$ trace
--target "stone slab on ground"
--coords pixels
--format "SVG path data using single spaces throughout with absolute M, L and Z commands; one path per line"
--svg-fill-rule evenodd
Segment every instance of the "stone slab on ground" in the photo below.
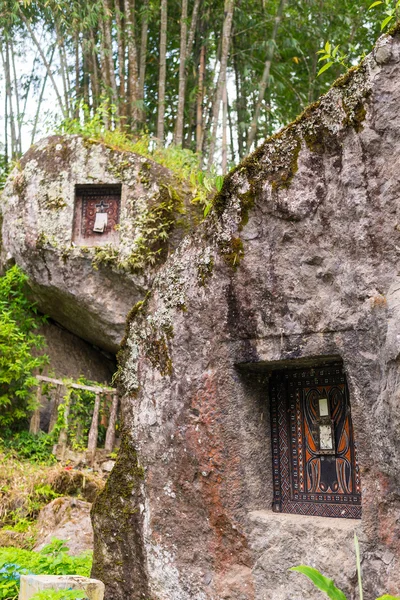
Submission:
M 248 516 L 251 533 L 250 537 L 255 559 L 253 574 L 257 592 L 255 596 L 256 600 L 270 600 L 270 591 L 274 590 L 273 600 L 318 600 L 323 596 L 304 575 L 288 571 L 292 566 L 307 565 L 318 569 L 325 575 L 334 580 L 336 586 L 348 592 L 355 589 L 356 573 L 356 563 L 354 547 L 354 532 L 361 527 L 359 520 L 309 516 L 279 513 L 265 510 L 251 511 Z
M 38 592 L 51 589 L 60 590 L 84 590 L 89 600 L 103 600 L 104 596 L 104 584 L 99 580 L 76 575 L 63 575 L 59 576 L 53 575 L 21 575 L 21 583 L 19 596 L 19 600 L 29 600 Z

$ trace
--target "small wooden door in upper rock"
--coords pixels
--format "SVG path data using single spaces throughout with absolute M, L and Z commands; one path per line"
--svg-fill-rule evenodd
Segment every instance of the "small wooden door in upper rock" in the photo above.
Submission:
M 273 507 L 275 511 L 327 517 L 361 518 L 361 485 L 352 425 L 348 389 L 343 364 L 334 364 L 321 367 L 276 371 L 270 378 L 274 495 Z

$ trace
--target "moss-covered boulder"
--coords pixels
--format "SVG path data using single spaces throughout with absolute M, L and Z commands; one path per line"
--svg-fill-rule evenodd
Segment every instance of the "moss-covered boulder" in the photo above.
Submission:
M 357 595 L 353 535 L 356 528 L 362 545 L 365 597 L 376 598 L 385 591 L 397 596 L 400 588 L 400 404 L 399 399 L 400 351 L 400 35 L 384 35 L 373 52 L 296 121 L 267 141 L 228 176 L 205 225 L 185 240 L 160 270 L 149 297 L 133 311 L 121 359 L 121 380 L 126 394 L 123 404 L 127 442 L 136 459 L 121 458 L 120 468 L 128 469 L 134 479 L 139 464 L 144 472 L 128 499 L 117 486 L 108 488 L 95 507 L 95 520 L 103 519 L 102 537 L 95 550 L 95 572 L 106 575 L 107 600 L 141 599 L 140 578 L 146 572 L 150 598 L 169 600 L 261 600 L 320 599 L 320 592 L 288 567 L 306 562 L 333 578 L 349 599 Z M 290 408 L 280 402 L 280 413 L 271 411 L 286 387 L 270 387 L 271 372 L 284 378 L 291 368 L 312 389 L 325 365 L 335 365 L 337 376 L 347 375 L 359 470 L 349 460 L 343 468 L 339 492 L 339 461 L 322 453 L 310 464 L 315 441 L 302 435 L 301 405 L 305 402 L 293 383 Z M 123 590 L 116 591 L 113 580 L 121 572 L 128 573 L 130 561 L 135 567 Z M 356 452 L 350 441 L 350 425 L 336 447 Z M 133 538 L 140 545 L 135 561 L 123 551 Z M 350 483 L 350 467 L 361 474 L 362 518 L 359 501 L 359 476 Z M 126 512 L 139 506 L 141 519 L 127 521 Z M 322 463 L 333 470 L 329 485 L 318 474 L 325 470 Z M 114 542 L 114 523 L 125 524 L 118 543 Z M 329 503 L 329 515 L 351 519 L 333 519 L 320 516 Z M 102 498 L 114 509 L 108 521 Z M 287 510 L 277 516 L 271 506 Z M 330 393 L 335 386 L 323 379 Z
M 32 294 L 42 311 L 81 337 L 104 349 L 115 352 L 122 337 L 126 315 L 130 308 L 143 297 L 151 284 L 155 270 L 175 247 L 192 224 L 193 212 L 187 188 L 167 169 L 149 159 L 130 152 L 121 151 L 76 135 L 48 137 L 31 148 L 10 175 L 0 201 L 0 209 L 3 218 L 1 260 L 5 264 L 15 261 L 28 275 Z

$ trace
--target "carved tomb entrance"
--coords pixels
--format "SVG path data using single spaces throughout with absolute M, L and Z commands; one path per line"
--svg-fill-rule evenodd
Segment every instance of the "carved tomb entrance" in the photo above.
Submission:
M 328 366 L 300 368 L 273 372 L 270 384 L 274 494 L 273 507 L 274 511 L 328 517 L 361 518 L 361 484 L 351 417 L 348 387 L 342 363 L 336 363 Z
M 118 243 L 119 239 L 118 227 L 120 219 L 121 199 L 121 185 L 83 185 L 81 186 L 76 186 L 75 197 L 75 213 L 74 218 L 73 241 L 80 245 L 95 246 L 107 243 Z

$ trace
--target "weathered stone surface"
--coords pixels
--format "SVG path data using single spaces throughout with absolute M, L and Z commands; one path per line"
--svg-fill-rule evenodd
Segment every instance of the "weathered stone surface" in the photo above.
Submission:
M 43 370 L 44 375 L 52 375 L 56 378 L 65 378 L 67 377 L 76 379 L 82 376 L 90 380 L 110 385 L 113 373 L 115 372 L 115 361 L 113 356 L 93 346 L 54 322 L 49 321 L 40 327 L 38 333 L 44 336 L 46 341 L 45 353 L 49 356 L 50 367 Z
M 294 524 L 291 516 L 260 516 L 272 506 L 272 473 L 270 419 L 265 366 L 293 360 L 338 356 L 343 359 L 349 382 L 354 428 L 362 474 L 363 518 L 357 524 L 363 557 L 365 596 L 374 599 L 384 592 L 400 595 L 400 506 L 399 379 L 400 129 L 400 39 L 398 35 L 382 37 L 374 53 L 293 124 L 267 142 L 228 176 L 204 227 L 180 246 L 156 277 L 150 299 L 133 313 L 125 348 L 123 379 L 125 439 L 132 456 L 121 455 L 114 468 L 128 478 L 142 469 L 131 497 L 110 486 L 94 505 L 95 573 L 104 573 L 109 600 L 144 597 L 135 585 L 146 572 L 150 597 L 165 600 L 320 599 L 320 595 L 297 574 L 285 572 L 289 564 L 301 561 L 299 546 L 303 547 L 304 559 L 336 577 L 350 600 L 357 598 L 351 535 L 342 525 L 317 519 Z M 126 518 L 129 508 L 142 512 L 136 520 Z M 125 572 L 123 589 L 113 584 L 120 573 Z M 136 555 L 124 553 L 134 537 Z M 118 523 L 118 544 L 113 540 L 114 523 Z
M 160 264 L 180 239 L 186 226 L 184 212 L 187 192 L 170 171 L 148 159 L 132 153 L 114 150 L 99 143 L 92 143 L 76 135 L 50 137 L 33 146 L 24 156 L 9 178 L 0 201 L 0 210 L 3 216 L 2 237 L 2 264 L 14 261 L 27 273 L 33 296 L 42 311 L 80 337 L 104 349 L 115 352 L 122 338 L 127 314 L 133 304 L 144 297 L 152 279 L 154 264 Z M 113 233 L 114 241 L 104 244 L 100 235 L 96 246 L 85 246 L 74 242 L 74 219 L 78 210 L 75 206 L 76 185 L 122 185 L 119 229 Z
M 257 600 L 302 600 L 315 596 L 315 591 L 311 582 L 304 575 L 289 572 L 290 567 L 300 565 L 309 565 L 333 579 L 339 589 L 343 589 L 350 581 L 355 582 L 357 577 L 354 556 L 354 535 L 358 522 L 350 519 L 338 519 L 274 513 L 270 511 L 254 511 L 249 514 L 250 537 L 254 558 L 253 574 Z
M 19 600 L 29 600 L 38 592 L 49 589 L 62 590 L 84 590 L 89 600 L 103 600 L 104 596 L 104 585 L 101 581 L 80 576 L 74 575 L 59 576 L 51 575 L 21 575 L 21 583 L 19 596 Z
M 43 508 L 40 512 L 38 520 L 38 531 L 36 544 L 34 549 L 38 551 L 51 542 L 53 538 L 65 540 L 71 555 L 78 555 L 85 551 L 93 549 L 93 531 L 90 516 L 91 504 L 84 501 L 69 497 L 61 497 L 54 500 Z

